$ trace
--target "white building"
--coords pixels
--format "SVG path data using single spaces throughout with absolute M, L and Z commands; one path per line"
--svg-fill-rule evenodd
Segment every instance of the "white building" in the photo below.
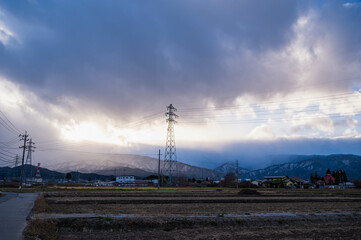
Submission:
M 259 183 L 259 182 L 260 181 L 255 180 L 250 183 L 257 186 L 261 185 Z
M 116 178 L 116 182 L 119 183 L 135 183 L 135 177 L 133 176 L 117 176 Z

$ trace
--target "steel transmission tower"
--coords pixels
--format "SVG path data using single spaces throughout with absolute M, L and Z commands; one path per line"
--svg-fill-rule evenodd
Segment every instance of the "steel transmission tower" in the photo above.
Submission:
M 30 170 L 30 174 L 29 178 L 31 179 L 33 174 L 32 163 L 32 152 L 34 152 L 33 148 L 34 149 L 37 148 L 33 145 L 36 143 L 32 142 L 32 139 L 30 139 L 30 140 L 27 146 L 26 145 L 27 151 L 27 156 L 25 164 L 30 165 L 31 165 Z
M 33 149 L 37 147 L 33 146 L 36 143 L 32 142 L 32 140 L 31 138 L 27 146 L 27 156 L 25 164 L 32 165 L 32 152 L 34 152 L 34 150 Z
M 164 173 L 169 176 L 169 184 L 171 184 L 172 186 L 173 176 L 177 171 L 177 159 L 175 142 L 174 127 L 175 122 L 176 123 L 175 119 L 179 116 L 174 113 L 178 110 L 171 104 L 167 107 L 167 111 L 165 115 L 169 118 L 166 119 L 168 123 L 167 134 L 166 145 L 165 149 L 164 162 Z
M 15 158 L 15 166 L 16 168 L 19 164 L 19 158 L 18 153 Z

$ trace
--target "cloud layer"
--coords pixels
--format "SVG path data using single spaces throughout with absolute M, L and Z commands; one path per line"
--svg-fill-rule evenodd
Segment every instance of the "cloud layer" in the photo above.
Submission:
M 180 112 L 183 131 L 177 135 L 182 142 L 192 145 L 192 141 L 215 141 L 227 142 L 246 138 L 257 141 L 299 137 L 316 138 L 359 137 L 358 116 L 361 109 L 357 102 L 361 80 L 361 4 L 356 1 L 231 1 L 210 0 L 206 1 L 108 1 L 81 0 L 75 1 L 2 1 L 0 5 L 0 88 L 3 99 L 1 108 L 20 113 L 10 115 L 26 128 L 30 124 L 25 120 L 40 118 L 33 129 L 47 128 L 42 135 L 57 130 L 58 134 L 70 135 L 94 129 L 93 139 L 100 137 L 106 141 L 135 142 L 149 143 L 153 139 L 165 139 L 163 135 L 154 137 L 154 132 L 160 131 L 160 122 L 164 125 L 164 119 L 154 121 L 142 135 L 127 129 L 127 122 L 137 121 L 149 113 L 159 112 L 172 102 L 181 110 L 193 107 L 204 107 L 208 112 Z M 321 95 L 338 96 L 351 90 L 355 92 L 347 102 L 345 98 L 316 99 Z M 233 128 L 233 126 L 220 127 L 219 123 L 234 121 L 248 121 L 243 127 Z M 240 105 L 232 109 L 211 110 L 224 105 Z M 207 123 L 211 126 L 207 129 L 200 130 L 192 124 L 193 120 L 197 126 Z M 312 101 L 290 101 L 295 98 L 307 98 Z M 335 120 L 334 115 L 346 117 Z M 279 104 L 268 104 L 275 101 Z
M 63 104 L 64 98 L 77 99 L 86 107 L 102 109 L 107 114 L 137 113 L 155 105 L 162 107 L 172 101 L 187 104 L 187 99 L 200 104 L 206 99 L 219 104 L 231 102 L 239 96 L 248 93 L 264 99 L 275 94 L 286 94 L 298 86 L 322 84 L 331 80 L 346 80 L 333 84 L 330 88 L 345 89 L 353 82 L 345 79 L 360 75 L 360 5 L 346 7 L 337 2 L 327 3 L 318 5 L 288 1 L 267 2 L 259 1 L 161 1 L 154 2 L 110 1 L 103 3 L 96 1 L 58 2 L 17 2 L 9 1 L 0 5 L 1 12 L 0 71 L 2 76 L 25 85 L 42 98 L 55 104 Z

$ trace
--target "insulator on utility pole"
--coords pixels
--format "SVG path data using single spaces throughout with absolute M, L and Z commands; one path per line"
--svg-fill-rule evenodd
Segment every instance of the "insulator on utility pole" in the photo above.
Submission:
M 172 185 L 173 183 L 173 177 L 174 175 L 177 171 L 177 159 L 175 142 L 174 125 L 176 122 L 176 118 L 179 116 L 174 113 L 178 110 L 171 104 L 167 107 L 167 111 L 165 114 L 168 118 L 166 119 L 168 123 L 167 134 L 166 145 L 165 149 L 164 162 L 164 167 L 165 175 L 169 175 L 169 184 Z

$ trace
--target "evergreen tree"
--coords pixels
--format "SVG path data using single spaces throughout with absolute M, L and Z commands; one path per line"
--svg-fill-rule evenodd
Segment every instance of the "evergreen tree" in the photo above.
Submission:
M 337 185 L 341 182 L 340 179 L 340 175 L 339 171 L 341 170 L 337 170 L 334 177 L 335 177 L 335 184 Z
M 67 173 L 65 178 L 68 180 L 72 179 L 72 177 L 71 173 Z
M 344 182 L 344 179 L 343 174 L 341 169 L 338 170 L 339 177 L 339 181 L 340 183 Z
M 343 171 L 343 180 L 344 182 L 348 182 L 348 179 L 345 171 Z

